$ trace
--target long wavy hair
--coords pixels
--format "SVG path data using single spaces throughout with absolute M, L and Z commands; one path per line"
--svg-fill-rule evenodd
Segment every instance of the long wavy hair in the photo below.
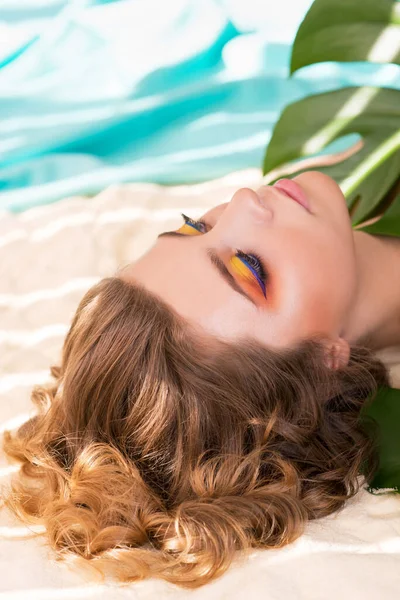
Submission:
M 246 557 L 251 548 L 280 548 L 296 540 L 303 532 L 307 521 L 337 512 L 372 476 L 377 467 L 377 451 L 372 429 L 360 417 L 361 408 L 373 399 L 380 384 L 388 384 L 386 367 L 364 346 L 352 347 L 348 365 L 334 372 L 322 360 L 322 345 L 318 338 L 303 340 L 294 348 L 275 350 L 248 339 L 231 342 L 197 337 L 186 322 L 161 300 L 142 288 L 115 276 L 100 280 L 82 298 L 64 342 L 60 366 L 51 367 L 54 384 L 33 388 L 32 397 L 37 414 L 15 431 L 4 434 L 4 450 L 10 458 L 22 463 L 4 494 L 4 502 L 24 523 L 44 524 L 46 537 L 57 559 L 74 559 L 123 583 L 156 576 L 185 588 L 196 588 L 223 574 L 238 555 Z

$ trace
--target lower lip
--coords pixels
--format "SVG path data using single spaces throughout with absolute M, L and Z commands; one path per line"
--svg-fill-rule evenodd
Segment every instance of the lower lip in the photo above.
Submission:
M 307 198 L 300 186 L 294 181 L 289 179 L 280 179 L 272 186 L 277 188 L 283 192 L 289 197 L 301 205 L 310 212 L 310 206 Z

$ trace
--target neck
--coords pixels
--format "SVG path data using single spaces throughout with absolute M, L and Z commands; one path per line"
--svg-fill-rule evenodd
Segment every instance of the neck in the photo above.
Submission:
M 358 273 L 358 289 L 356 298 L 345 336 L 352 343 L 361 343 L 374 350 L 380 349 L 400 344 L 400 239 L 387 236 L 374 236 L 361 231 L 353 231 Z

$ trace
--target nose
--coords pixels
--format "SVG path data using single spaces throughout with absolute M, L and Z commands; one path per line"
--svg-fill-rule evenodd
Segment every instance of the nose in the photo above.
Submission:
M 240 210 L 252 211 L 256 216 L 264 221 L 270 221 L 273 217 L 273 211 L 262 195 L 250 188 L 245 187 L 237 190 L 232 198 L 231 203 L 236 204 Z

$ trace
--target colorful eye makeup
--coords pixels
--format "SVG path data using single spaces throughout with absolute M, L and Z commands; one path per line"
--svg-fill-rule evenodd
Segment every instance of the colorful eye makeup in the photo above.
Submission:
M 266 274 L 261 261 L 256 255 L 243 253 L 241 250 L 237 250 L 235 255 L 232 256 L 229 261 L 233 271 L 237 273 L 241 277 L 250 283 L 254 282 L 254 278 L 260 287 L 264 297 L 266 297 Z
M 235 254 L 229 259 L 229 263 L 233 272 L 240 278 L 246 282 L 252 284 L 257 283 L 264 297 L 266 297 L 266 289 L 267 273 L 260 257 L 253 253 L 245 253 L 237 249 Z M 191 218 L 181 213 L 185 223 L 177 231 L 187 235 L 199 235 L 207 232 L 207 225 L 204 221 L 191 219 Z
M 207 232 L 207 225 L 203 221 L 191 219 L 191 218 L 182 213 L 181 214 L 184 220 L 184 223 L 178 230 L 179 233 L 183 233 L 187 235 L 198 235 Z

